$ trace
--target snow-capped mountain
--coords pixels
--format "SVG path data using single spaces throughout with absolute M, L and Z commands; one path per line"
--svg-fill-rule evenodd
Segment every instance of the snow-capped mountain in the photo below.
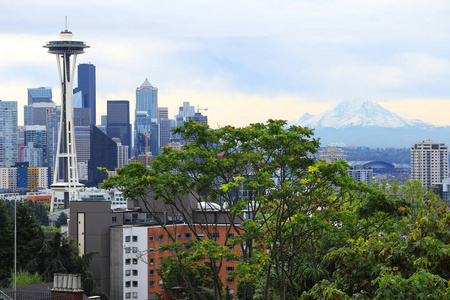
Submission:
M 302 117 L 291 122 L 292 125 L 298 125 L 313 128 L 324 128 L 328 127 L 340 129 L 350 127 L 372 127 L 395 128 L 406 128 L 410 127 L 423 128 L 429 128 L 435 126 L 418 120 L 411 120 L 403 118 L 394 113 L 371 101 L 368 100 L 363 102 L 352 101 L 350 102 L 343 102 L 332 108 L 318 115 L 312 115 L 305 113 Z
M 297 125 L 314 129 L 314 136 L 320 139 L 322 146 L 326 146 L 331 143 L 340 143 L 349 146 L 355 146 L 408 148 L 415 143 L 425 140 L 431 139 L 449 144 L 450 134 L 450 127 L 446 126 L 437 126 L 417 120 L 411 120 L 403 118 L 394 113 L 371 101 L 363 102 L 344 102 L 339 104 L 333 108 L 315 116 L 307 113 L 300 118 L 289 122 L 289 125 Z

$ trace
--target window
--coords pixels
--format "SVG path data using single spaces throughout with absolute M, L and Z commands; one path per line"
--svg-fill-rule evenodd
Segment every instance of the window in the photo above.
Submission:
M 227 266 L 226 269 L 226 273 L 230 273 L 230 272 L 234 271 L 234 267 L 230 266 Z
M 126 247 L 125 249 L 125 253 L 130 253 L 131 249 L 130 247 Z
M 228 244 L 227 247 L 232 251 L 234 251 L 234 245 L 232 245 Z
M 138 270 L 132 270 L 133 276 L 137 276 L 138 274 Z M 234 268 L 233 267 L 233 269 L 234 269 Z
M 163 286 L 163 280 L 159 280 L 159 286 Z
M 155 248 L 153 247 L 149 247 L 149 253 L 154 253 L 155 252 Z
M 125 270 L 125 276 L 130 276 L 131 274 L 131 270 Z
M 197 235 L 199 240 L 204 240 L 205 236 L 205 234 L 203 233 L 198 233 Z
M 154 300 L 155 298 L 155 293 L 154 292 L 150 292 L 149 297 L 150 300 Z
M 138 298 L 138 292 L 133 292 L 133 298 Z
M 125 236 L 125 242 L 130 242 L 131 238 L 130 236 Z
M 149 242 L 154 242 L 155 241 L 154 236 L 149 236 Z
M 149 276 L 153 276 L 151 277 L 155 276 L 155 270 L 154 269 L 150 269 L 149 272 Z
M 129 292 L 125 293 L 125 297 L 126 299 L 130 299 L 131 298 L 131 294 L 132 293 Z
M 219 237 L 219 233 L 212 233 L 211 236 L 212 239 L 217 240 L 218 240 L 220 236 Z
M 125 287 L 130 287 L 131 286 L 131 282 L 130 281 L 126 281 L 125 283 Z
M 191 233 L 185 233 L 185 239 L 191 239 Z
M 137 251 L 137 247 L 132 247 L 132 251 L 133 253 L 137 253 L 138 249 Z
M 138 259 L 137 258 L 133 258 L 132 262 L 134 263 L 132 264 L 138 264 Z
M 117 224 L 117 217 L 112 217 L 112 224 Z
M 158 237 L 158 241 L 164 241 L 164 235 L 159 235 Z
M 229 233 L 228 235 L 227 233 L 227 238 L 230 239 L 231 239 L 235 236 L 234 235 L 233 233 Z
M 177 235 L 177 240 L 181 240 L 182 239 L 182 235 L 183 234 L 179 233 Z
M 169 241 L 174 239 L 172 234 L 168 234 L 168 241 Z
M 138 237 L 136 236 L 132 236 L 132 241 L 134 242 L 138 242 Z
M 154 265 L 155 264 L 154 259 L 155 258 L 150 258 L 149 260 L 149 264 L 152 265 Z
M 150 287 L 155 287 L 155 281 L 150 281 L 149 284 Z
M 133 287 L 138 287 L 138 281 L 133 281 L 132 284 L 133 282 Z
M 131 263 L 131 258 L 130 260 L 129 258 L 125 260 L 125 264 L 128 265 Z
M 160 257 L 159 260 L 159 264 L 162 264 L 164 258 L 162 257 Z

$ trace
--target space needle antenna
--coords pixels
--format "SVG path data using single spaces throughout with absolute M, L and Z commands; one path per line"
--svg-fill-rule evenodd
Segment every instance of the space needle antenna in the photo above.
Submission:
M 65 17 L 65 29 L 67 32 L 68 28 L 67 16 L 67 14 Z

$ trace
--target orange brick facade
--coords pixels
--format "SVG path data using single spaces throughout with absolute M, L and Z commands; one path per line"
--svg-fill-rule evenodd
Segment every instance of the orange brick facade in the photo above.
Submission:
M 162 280 L 158 275 L 157 270 L 161 265 L 163 259 L 172 255 L 167 251 L 159 251 L 160 246 L 167 244 L 172 241 L 169 237 L 167 231 L 158 226 L 159 227 L 149 227 L 147 240 L 148 242 L 148 276 L 149 280 L 148 285 L 148 299 L 153 299 L 153 296 L 163 292 Z M 188 225 L 176 225 L 167 227 L 169 233 L 177 242 L 184 243 L 196 238 L 192 232 Z M 230 281 L 226 280 L 230 272 L 234 270 L 236 266 L 236 261 L 228 261 L 224 258 L 219 274 L 222 279 L 224 287 L 228 286 L 231 292 L 236 292 L 236 285 L 234 280 Z M 229 240 L 226 245 L 227 233 L 229 226 L 223 225 L 218 225 L 215 235 L 216 244 L 225 246 L 232 247 L 235 252 L 240 252 L 240 246 L 233 246 Z M 197 234 L 202 232 L 198 225 L 196 228 Z M 207 235 L 204 233 L 205 239 L 207 239 Z M 232 235 L 236 233 L 233 230 Z

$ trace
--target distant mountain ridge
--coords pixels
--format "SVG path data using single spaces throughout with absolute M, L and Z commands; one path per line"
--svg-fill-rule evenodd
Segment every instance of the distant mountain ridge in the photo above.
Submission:
M 375 148 L 408 148 L 415 143 L 428 139 L 432 139 L 449 144 L 450 136 L 450 127 L 433 125 L 419 120 L 411 120 L 401 117 L 378 104 L 368 100 L 363 102 L 352 101 L 340 103 L 334 107 L 318 115 L 311 115 L 306 113 L 298 119 L 289 122 L 289 125 L 296 125 L 311 128 L 315 130 L 315 136 L 320 138 L 323 147 L 331 143 L 343 143 L 348 146 L 365 146 Z
M 417 120 L 411 120 L 401 117 L 378 104 L 369 100 L 363 102 L 357 101 L 342 102 L 330 109 L 318 115 L 311 115 L 306 113 L 298 119 L 292 121 L 291 124 L 300 125 L 305 127 L 320 128 L 330 127 L 338 129 L 342 128 L 358 126 L 359 127 L 376 127 L 393 128 L 408 127 L 431 128 L 437 126 Z

